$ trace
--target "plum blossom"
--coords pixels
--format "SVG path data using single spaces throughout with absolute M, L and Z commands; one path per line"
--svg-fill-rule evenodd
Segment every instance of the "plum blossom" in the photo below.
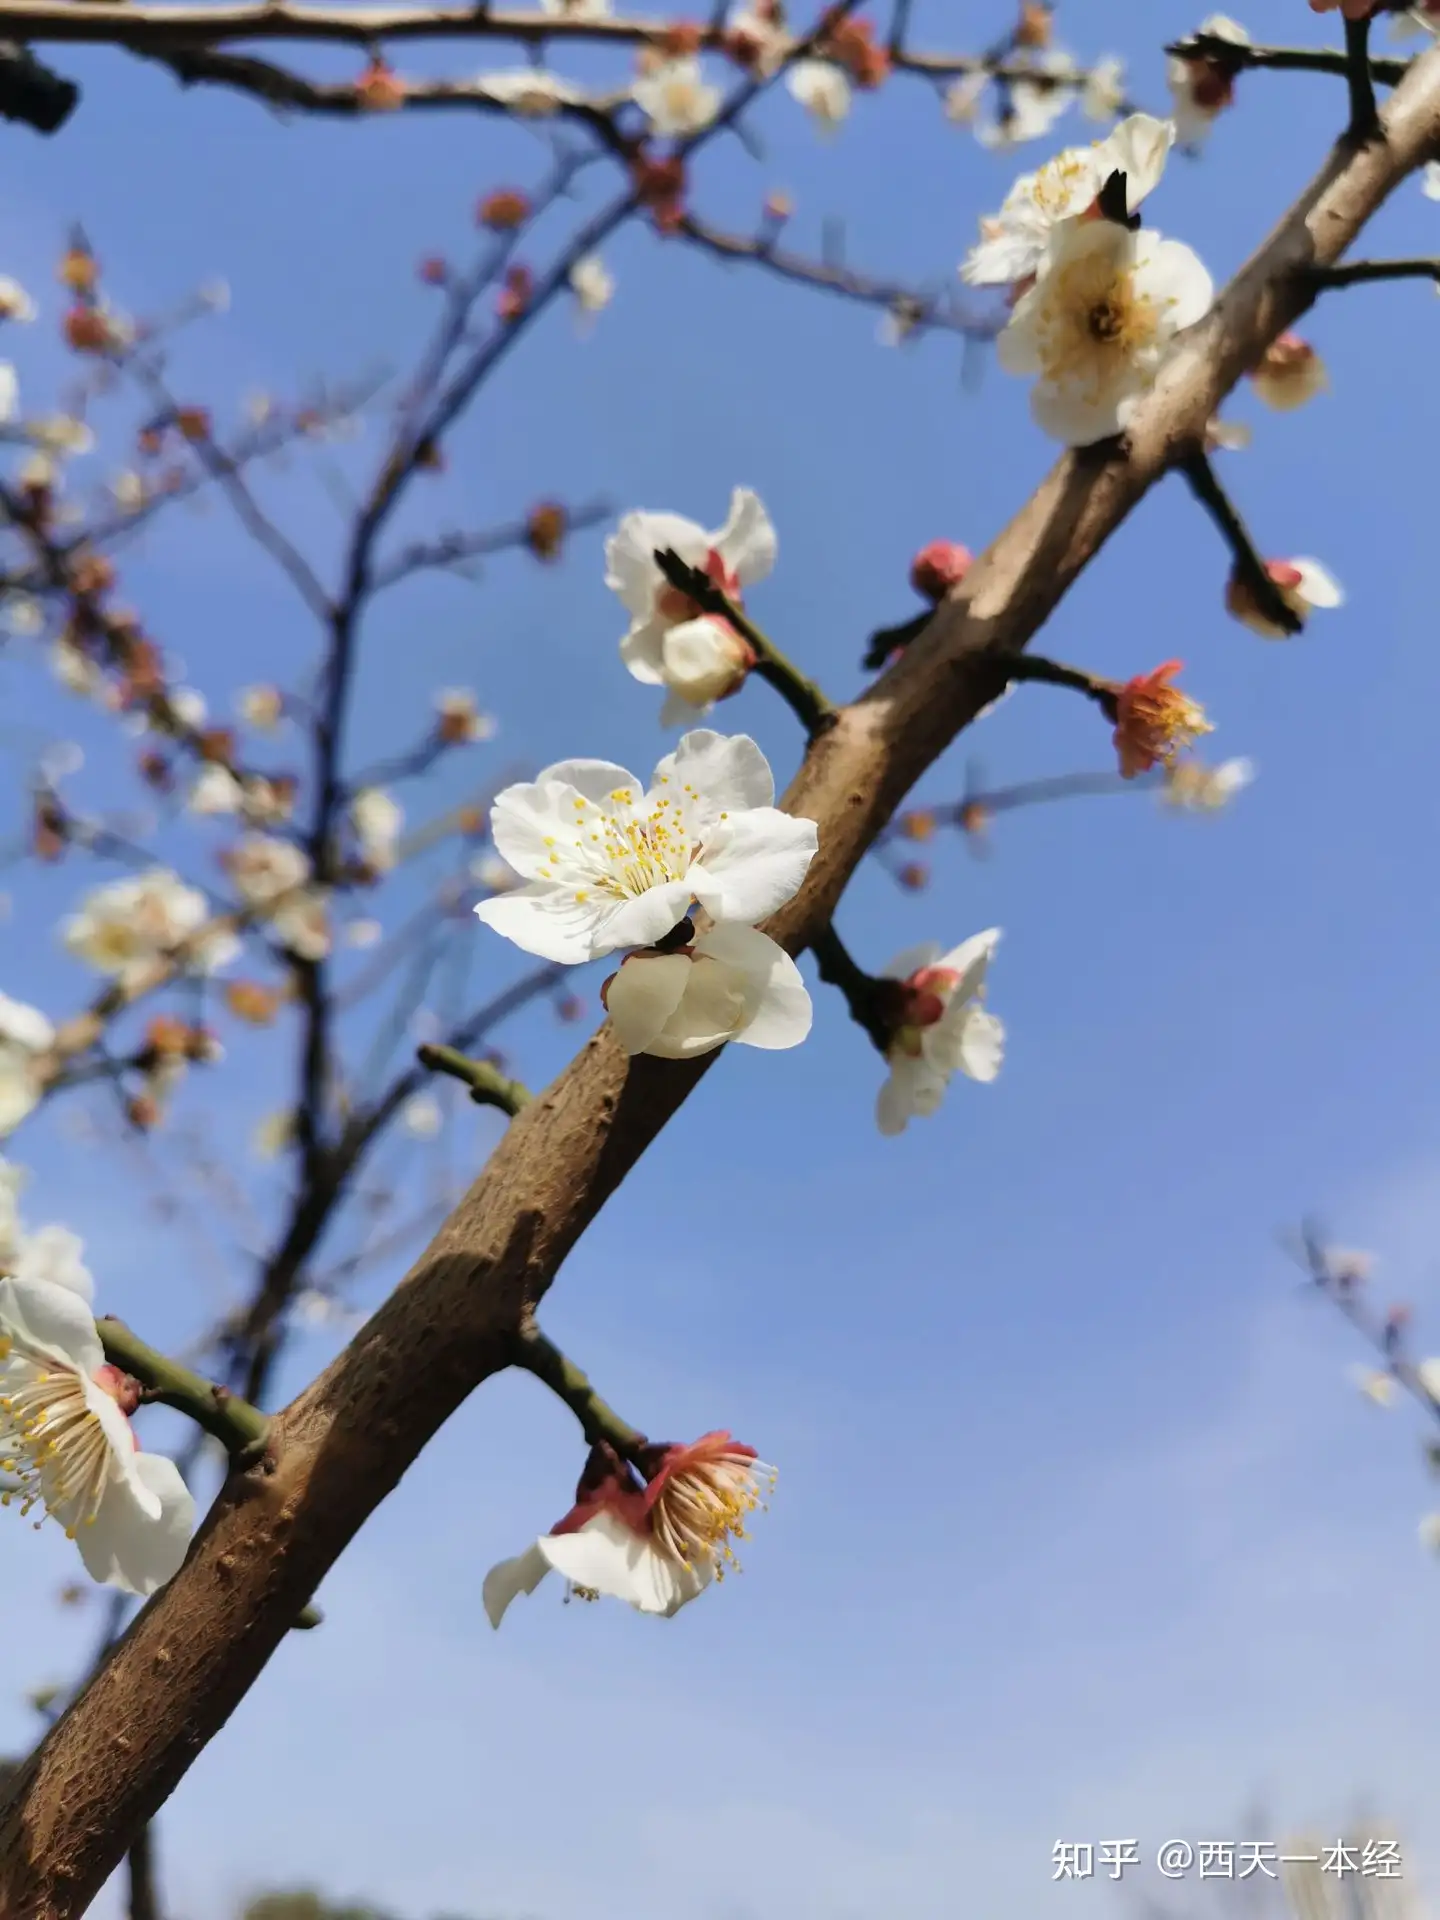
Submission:
M 822 132 L 833 133 L 847 117 L 852 103 L 853 91 L 850 78 L 842 67 L 828 60 L 802 59 L 792 64 L 786 77 L 786 85 L 793 98 L 804 107 Z
M 487 1575 L 481 1592 L 487 1617 L 496 1629 L 516 1596 L 532 1593 L 552 1570 L 567 1581 L 567 1596 L 592 1601 L 604 1596 L 623 1600 L 641 1612 L 669 1618 L 730 1570 L 739 1571 L 731 1540 L 747 1538 L 746 1519 L 764 1505 L 777 1476 L 751 1449 L 721 1430 L 706 1434 L 690 1445 L 645 1449 L 646 1482 L 606 1446 L 595 1447 L 576 1491 L 576 1503 L 554 1528 L 517 1557 L 497 1564 Z
M 206 932 L 207 908 L 203 894 L 184 884 L 172 870 L 155 868 L 135 878 L 111 882 L 87 894 L 79 912 L 63 922 L 62 939 L 68 951 L 97 970 L 125 982 L 161 956 L 183 958 L 189 970 L 205 973 L 217 971 L 235 957 L 239 945 L 230 929 L 219 926 Z
M 1286 331 L 1270 342 L 1257 365 L 1250 370 L 1249 378 L 1257 397 L 1271 409 L 1279 411 L 1295 410 L 1326 390 L 1329 384 L 1325 364 L 1314 348 L 1297 334 Z
M 474 84 L 492 99 L 511 108 L 524 117 L 541 118 L 552 116 L 565 106 L 581 104 L 584 98 L 582 92 L 563 78 L 536 68 L 526 67 L 479 74 Z
M 615 291 L 615 281 L 599 254 L 586 254 L 575 262 L 569 273 L 569 285 L 582 315 L 591 316 L 599 313 L 610 303 Z
M 1037 78 L 1018 77 L 1007 82 L 1000 94 L 1002 109 L 996 121 L 976 127 L 978 142 L 990 149 L 1008 148 L 1045 137 L 1076 100 L 1079 71 L 1073 55 L 1061 49 L 1045 49 L 1032 56 L 1028 63 Z
M 1179 146 L 1192 153 L 1204 146 L 1216 118 L 1233 103 L 1236 66 L 1227 60 L 1196 56 L 1171 56 L 1167 62 L 1166 78 L 1171 93 Z M 1213 14 L 1202 21 L 1197 33 L 1247 49 L 1252 43 L 1246 28 L 1224 14 Z
M 928 1117 L 937 1110 L 951 1076 L 958 1070 L 977 1082 L 988 1083 L 996 1079 L 1003 1059 L 1004 1027 L 998 1018 L 984 1009 L 987 969 L 1001 936 L 999 928 L 975 935 L 943 956 L 937 943 L 927 943 L 901 954 L 884 969 L 880 979 L 896 983 L 890 1043 L 885 1054 L 891 1072 L 877 1099 L 876 1119 L 881 1134 L 892 1137 L 902 1133 L 912 1117 Z
M 1115 729 L 1113 737 L 1122 779 L 1132 779 L 1159 764 L 1170 765 L 1180 751 L 1198 737 L 1213 730 L 1201 706 L 1172 683 L 1184 664 L 1172 659 L 1149 672 L 1135 676 L 1115 689 Z
M 1160 181 L 1175 134 L 1174 122 L 1136 112 L 1120 123 L 1107 137 L 1088 146 L 1069 148 L 1015 182 L 997 214 L 981 219 L 981 239 L 960 266 L 961 278 L 971 285 L 1013 285 L 1027 282 L 1037 273 L 1061 222 L 1088 215 L 1111 174 L 1125 174 L 1127 210 L 1131 215 Z
M 753 739 L 698 730 L 683 735 L 675 752 L 658 763 L 648 792 L 625 768 L 601 761 L 565 761 L 543 771 L 535 782 L 502 789 L 492 808 L 492 833 L 496 849 L 526 884 L 477 904 L 477 917 L 527 952 L 562 964 L 579 964 L 622 947 L 651 945 L 673 931 L 696 900 L 713 921 L 754 926 L 795 894 L 817 849 L 817 826 L 775 809 L 772 771 Z
M 237 699 L 237 710 L 246 724 L 262 732 L 271 732 L 279 725 L 284 713 L 284 699 L 279 689 L 271 685 L 258 684 L 243 689 Z
M 1238 793 L 1253 782 L 1256 772 L 1253 762 L 1244 758 L 1234 758 L 1212 768 L 1194 759 L 1177 760 L 1166 766 L 1161 795 L 1163 803 L 1177 812 L 1213 813 L 1224 809 Z
M 723 98 L 721 89 L 704 81 L 700 60 L 692 56 L 682 56 L 659 64 L 635 82 L 631 95 L 649 120 L 655 134 L 668 137 L 683 137 L 699 132 L 713 121 Z
M 1081 92 L 1081 109 L 1087 118 L 1101 122 L 1112 120 L 1122 111 L 1126 100 L 1125 63 L 1119 56 L 1105 56 L 1093 64 L 1087 73 Z
M 372 787 L 357 792 L 350 805 L 350 820 L 355 833 L 361 857 L 366 865 L 378 873 L 389 872 L 395 865 L 399 855 L 399 841 L 404 819 L 403 809 L 384 789 Z
M 200 816 L 216 816 L 234 814 L 240 810 L 245 795 L 240 780 L 226 767 L 213 761 L 203 766 L 191 784 L 186 803 L 188 810 Z
M 224 857 L 224 864 L 237 895 L 251 909 L 264 909 L 305 884 L 311 875 L 310 862 L 303 850 L 291 842 L 274 836 L 256 833 L 244 836 Z
M 673 696 L 670 724 L 734 688 L 742 677 L 737 634 L 726 638 L 713 627 L 683 637 L 667 651 L 667 640 L 679 626 L 702 626 L 705 617 L 695 602 L 668 582 L 653 559 L 656 552 L 671 549 L 686 563 L 701 570 L 732 600 L 738 602 L 744 589 L 765 578 L 774 568 L 778 544 L 775 530 L 758 495 L 746 488 L 734 489 L 725 525 L 711 532 L 681 515 L 641 510 L 625 515 L 605 545 L 606 586 L 616 593 L 632 620 L 620 644 L 621 657 L 633 676 L 644 684 L 665 686 Z
M 721 925 L 691 938 L 685 947 L 658 952 L 649 948 L 629 955 L 600 991 L 616 1036 L 625 1052 L 674 1059 L 697 1057 L 729 1042 L 779 1051 L 799 1044 L 808 1036 L 814 1015 L 809 995 L 795 962 L 773 939 L 749 926 Z
M 317 887 L 302 887 L 284 896 L 269 912 L 269 922 L 279 943 L 299 958 L 318 962 L 328 955 L 333 944 L 329 907 L 331 898 L 328 890 Z
M 407 1102 L 401 1110 L 400 1119 L 404 1130 L 416 1139 L 428 1140 L 438 1135 L 443 1125 L 443 1111 L 437 1099 L 431 1094 L 418 1094 Z
M 1208 312 L 1213 296 L 1212 278 L 1189 247 L 1149 230 L 1131 231 L 1107 220 L 1068 220 L 1056 232 L 1031 289 L 1022 296 L 997 341 L 997 357 L 1008 372 L 1037 377 L 1031 392 L 1031 413 L 1042 430 L 1068 446 L 1087 446 L 1122 432 L 1153 382 L 1173 338 Z
M 23 1516 L 39 1505 L 75 1540 L 87 1571 L 95 1581 L 141 1596 L 153 1593 L 174 1575 L 184 1558 L 194 1521 L 194 1502 L 175 1464 L 167 1458 L 141 1452 L 128 1417 L 139 1403 L 140 1385 L 108 1362 L 89 1305 L 89 1287 L 16 1275 L 0 1279 L 0 1466 L 19 1482 L 18 1492 L 0 1496 L 6 1506 L 18 1499 Z
M 39 1102 L 41 1086 L 35 1065 L 53 1046 L 56 1033 L 50 1021 L 40 1011 L 0 993 L 0 1139 L 10 1134 Z
M 1344 604 L 1344 593 L 1338 582 L 1319 561 L 1307 558 L 1266 560 L 1265 570 L 1284 603 L 1303 623 L 1313 609 L 1332 610 Z M 1285 639 L 1292 637 L 1266 614 L 1249 582 L 1235 570 L 1227 582 L 1225 603 L 1228 611 L 1251 630 L 1266 639 Z
M 37 310 L 32 299 L 20 283 L 8 276 L 0 276 L 0 319 L 22 323 L 32 322 L 36 317 Z

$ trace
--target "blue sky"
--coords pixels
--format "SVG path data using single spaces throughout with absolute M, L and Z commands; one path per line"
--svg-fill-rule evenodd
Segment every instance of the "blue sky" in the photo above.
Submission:
M 873 865 L 857 876 L 838 921 L 858 959 L 1003 926 L 990 1000 L 1010 1028 L 1005 1072 L 891 1143 L 873 1132 L 879 1062 L 831 996 L 803 1050 L 723 1060 L 570 1259 L 545 1320 L 627 1418 L 658 1435 L 730 1425 L 782 1471 L 743 1577 L 667 1625 L 538 1593 L 493 1636 L 478 1608 L 482 1573 L 564 1511 L 580 1457 L 571 1419 L 524 1379 L 493 1383 L 453 1420 L 325 1584 L 323 1631 L 291 1641 L 176 1795 L 161 1832 L 174 1911 L 217 1920 L 246 1887 L 307 1878 L 418 1917 L 442 1910 L 517 1920 L 927 1920 L 968 1912 L 1118 1911 L 1114 1888 L 1051 1886 L 1054 1840 L 1241 1838 L 1244 1806 L 1333 1826 L 1367 1798 L 1406 1832 L 1413 1872 L 1436 1881 L 1435 1568 L 1415 1542 L 1428 1496 L 1415 1421 L 1374 1411 L 1344 1379 L 1359 1352 L 1276 1250 L 1276 1231 L 1310 1207 L 1383 1257 L 1377 1281 L 1440 1329 L 1435 850 L 1431 394 L 1422 367 L 1434 296 L 1415 284 L 1333 296 L 1306 326 L 1330 364 L 1334 391 L 1297 416 L 1231 403 L 1257 436 L 1223 471 L 1264 549 L 1323 557 L 1350 596 L 1290 646 L 1265 646 L 1224 617 L 1219 538 L 1174 481 L 1135 514 L 1055 615 L 1042 649 L 1118 677 L 1178 654 L 1217 726 L 1214 753 L 1251 755 L 1261 779 L 1223 819 L 1170 819 L 1144 794 L 1023 810 L 1002 821 L 990 862 L 940 844 L 930 890 L 905 896 Z M 953 341 L 882 351 L 872 314 L 700 260 L 637 230 L 605 250 L 620 291 L 590 339 L 549 315 L 467 419 L 409 526 L 504 520 L 545 494 L 676 510 L 717 525 L 733 484 L 757 487 L 780 529 L 780 566 L 751 599 L 756 618 L 840 699 L 856 691 L 864 635 L 909 613 L 908 557 L 936 535 L 982 546 L 1022 502 L 1053 454 L 997 368 L 966 394 Z M 51 270 L 69 220 L 83 220 L 121 304 L 145 312 L 223 274 L 234 308 L 186 338 L 175 379 L 227 421 L 247 390 L 407 363 L 428 324 L 417 258 L 466 246 L 476 194 L 538 177 L 545 155 L 530 131 L 455 117 L 294 126 L 95 51 L 63 57 L 88 91 L 71 129 L 47 143 L 8 128 L 0 265 L 37 289 L 46 320 L 12 342 L 27 403 L 48 411 L 61 374 Z M 479 588 L 429 581 L 382 603 L 367 631 L 351 764 L 419 734 L 435 686 L 473 683 L 502 726 L 415 814 L 509 766 L 583 754 L 649 767 L 665 746 L 652 697 L 623 674 L 598 533 L 577 538 L 561 570 L 504 557 Z M 1023 163 L 986 153 L 899 81 L 825 144 L 784 97 L 761 109 L 762 164 L 727 144 L 697 169 L 699 210 L 742 225 L 772 185 L 794 195 L 798 246 L 839 212 L 857 265 L 940 282 Z M 104 1302 L 160 1342 L 190 1335 L 244 1283 L 224 1217 L 196 1237 L 158 1229 L 131 1160 L 88 1153 L 59 1107 L 11 1143 L 34 1176 L 29 1212 L 84 1231 Z M 303 674 L 315 642 L 305 614 L 217 507 L 158 525 L 124 569 L 125 589 L 218 707 L 243 683 Z M 1173 161 L 1150 216 L 1228 276 L 1317 165 L 1344 107 L 1338 84 L 1250 75 L 1203 163 Z M 72 1566 L 61 1538 L 0 1532 L 12 1658 L 0 1747 L 29 1738 L 23 1688 L 74 1670 L 95 1624 L 52 1605 Z M 998 783 L 1108 764 L 1105 732 L 1084 704 L 1036 687 L 981 724 L 922 784 L 920 799 L 955 797 L 971 752 Z M 0 657 L 0 749 L 18 774 L 48 739 L 87 745 L 75 796 L 105 806 L 128 794 L 114 743 L 15 646 Z M 60 1017 L 88 991 L 50 930 L 84 881 L 71 867 L 13 874 L 0 986 Z M 276 1214 L 283 1175 L 245 1158 L 253 1122 L 289 1099 L 281 1048 L 237 1039 L 228 1068 L 190 1098 L 264 1219 Z M 1077 53 L 1125 52 L 1140 100 L 1163 101 L 1162 42 L 1198 24 L 1181 0 L 1075 0 L 1060 22 Z M 540 1085 L 583 1035 L 540 1011 L 504 1036 L 517 1072 Z M 977 47 L 1005 27 L 1006 6 L 919 5 L 916 41 Z M 1426 252 L 1440 216 L 1412 184 L 1375 222 L 1365 252 Z M 792 722 L 757 685 L 723 711 L 789 774 L 799 751 Z M 277 478 L 286 524 L 332 562 L 339 522 L 318 481 Z M 1323 39 L 1300 0 L 1257 0 L 1243 17 L 1258 38 Z M 525 963 L 477 927 L 464 990 L 480 998 Z M 461 1107 L 446 1151 L 477 1167 L 498 1122 Z M 333 1348 L 322 1333 L 294 1345 L 280 1386 L 298 1388 Z M 202 826 L 164 844 L 202 875 L 224 835 Z M 503 65 L 458 48 L 429 71 Z

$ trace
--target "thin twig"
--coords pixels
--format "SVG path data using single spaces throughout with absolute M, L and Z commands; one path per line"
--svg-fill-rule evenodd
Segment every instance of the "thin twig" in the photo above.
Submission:
M 1287 635 L 1300 633 L 1304 621 L 1287 602 L 1271 577 L 1241 518 L 1204 453 L 1196 451 L 1180 462 L 1180 469 L 1195 496 L 1220 531 L 1233 557 L 1235 574 L 1251 594 L 1263 618 Z
M 1411 257 L 1388 260 L 1365 260 L 1310 270 L 1309 279 L 1318 290 L 1328 290 L 1392 280 L 1427 279 L 1440 283 L 1440 258 Z
M 420 1064 L 431 1071 L 443 1073 L 455 1078 L 468 1087 L 473 1103 L 497 1107 L 513 1118 L 533 1096 L 521 1083 L 505 1076 L 491 1062 L 468 1057 L 455 1049 L 433 1044 L 424 1044 L 417 1049 L 416 1057 Z
M 1369 42 L 1372 20 L 1368 14 L 1358 19 L 1345 18 L 1347 77 L 1351 109 L 1346 139 L 1357 145 L 1376 137 L 1381 131 L 1369 53 Z
M 591 1445 L 605 1441 L 624 1459 L 634 1459 L 647 1445 L 646 1437 L 621 1419 L 596 1393 L 587 1376 L 532 1323 L 509 1344 L 513 1364 L 535 1376 L 573 1411 Z

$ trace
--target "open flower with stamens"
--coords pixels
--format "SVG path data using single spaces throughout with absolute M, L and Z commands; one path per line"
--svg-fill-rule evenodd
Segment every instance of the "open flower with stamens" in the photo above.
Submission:
M 1009 372 L 1037 377 L 1031 396 L 1031 412 L 1041 429 L 1069 446 L 1087 446 L 1120 433 L 1151 386 L 1173 338 L 1208 312 L 1214 294 L 1210 274 L 1187 246 L 1147 230 L 1131 231 L 1105 219 L 1062 222 L 1041 264 L 1034 287 L 1021 298 L 996 343 L 999 362 Z
M 672 1059 L 693 1058 L 731 1042 L 777 1051 L 799 1045 L 810 1032 L 814 1009 L 796 964 L 774 940 L 750 926 L 722 925 L 693 937 L 685 947 L 664 952 L 647 949 L 629 955 L 600 991 L 617 1038 L 627 1052 Z
M 1197 738 L 1213 730 L 1201 706 L 1172 683 L 1184 663 L 1173 659 L 1118 686 L 1115 691 L 1116 724 L 1113 738 L 1122 779 L 1131 779 L 1159 764 L 1169 765 L 1181 751 Z
M 106 1361 L 96 1325 L 85 1299 L 72 1288 L 37 1279 L 0 1278 L 0 1468 L 20 1484 L 18 1491 L 0 1495 L 0 1505 L 18 1502 L 23 1515 L 40 1506 L 66 1530 L 93 1580 L 144 1596 L 168 1582 L 183 1561 L 194 1522 L 194 1501 L 172 1460 L 140 1451 L 128 1418 L 139 1402 L 140 1386 Z
M 1266 560 L 1265 571 L 1285 605 L 1303 622 L 1313 609 L 1330 610 L 1344 604 L 1344 593 L 1339 584 L 1322 564 L 1313 559 Z M 1251 584 L 1237 571 L 1233 571 L 1226 585 L 1225 603 L 1228 611 L 1251 630 L 1266 639 L 1287 639 L 1292 636 L 1270 618 L 1262 606 Z
M 928 1117 L 938 1109 L 951 1076 L 957 1071 L 983 1084 L 995 1080 L 1003 1060 L 1004 1032 L 1002 1021 L 984 1009 L 988 968 L 1002 933 L 990 928 L 942 955 L 938 943 L 927 943 L 900 954 L 879 977 L 896 985 L 888 1008 L 892 1035 L 885 1055 L 891 1072 L 878 1097 L 876 1115 L 879 1131 L 888 1137 L 903 1133 L 911 1117 Z
M 746 1520 L 765 1504 L 776 1473 L 725 1431 L 714 1431 L 692 1443 L 645 1449 L 646 1482 L 605 1447 L 595 1448 L 577 1490 L 576 1504 L 555 1527 L 522 1554 L 492 1568 L 483 1585 L 483 1602 L 492 1626 L 497 1628 L 514 1597 L 531 1593 L 552 1570 L 566 1578 L 569 1595 L 591 1601 L 604 1596 L 623 1600 L 641 1612 L 670 1617 L 728 1571 L 739 1571 L 732 1541 L 746 1539 Z
M 715 921 L 753 927 L 797 892 L 817 848 L 817 826 L 775 809 L 772 771 L 753 739 L 695 730 L 658 764 L 648 792 L 624 767 L 600 761 L 566 761 L 544 770 L 535 781 L 502 789 L 491 810 L 494 849 L 527 883 L 476 906 L 476 916 L 529 953 L 563 964 L 579 964 L 625 946 L 651 946 L 678 926 L 694 900 Z
M 668 685 L 664 642 L 672 628 L 699 620 L 704 610 L 667 580 L 655 562 L 656 551 L 673 550 L 684 563 L 702 570 L 732 601 L 739 603 L 743 590 L 766 577 L 774 567 L 777 550 L 776 532 L 758 495 L 746 488 L 734 489 L 726 524 L 711 532 L 682 516 L 666 512 L 636 511 L 625 515 L 605 545 L 606 586 L 615 592 L 631 617 L 631 627 L 620 643 L 621 657 L 633 676 L 648 685 Z
M 11 1133 L 39 1102 L 41 1088 L 36 1068 L 38 1060 L 54 1045 L 55 1033 L 52 1023 L 38 1010 L 0 993 L 0 1139 Z
M 635 82 L 631 96 L 649 120 L 655 133 L 664 136 L 686 136 L 699 132 L 713 121 L 723 97 L 720 89 L 704 80 L 700 61 L 691 55 L 662 62 Z
M 1132 214 L 1160 180 L 1175 134 L 1174 123 L 1137 112 L 1116 126 L 1108 137 L 1087 146 L 1069 148 L 1015 182 L 997 214 L 981 220 L 981 240 L 969 253 L 959 269 L 962 280 L 971 285 L 1014 285 L 1028 281 L 1038 270 L 1058 223 L 1090 214 L 1104 185 L 1115 171 L 1126 175 L 1127 211 Z
M 239 944 L 226 929 L 204 937 L 208 906 L 202 893 L 184 884 L 171 870 L 155 868 L 135 878 L 108 883 L 90 892 L 78 913 L 65 921 L 62 932 L 65 948 L 98 971 L 126 981 L 158 957 L 183 949 L 191 971 L 214 972 L 235 956 Z

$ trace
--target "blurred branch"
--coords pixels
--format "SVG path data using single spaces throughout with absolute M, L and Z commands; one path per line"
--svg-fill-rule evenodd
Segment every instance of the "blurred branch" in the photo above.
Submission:
M 521 1083 L 505 1076 L 490 1062 L 469 1057 L 452 1048 L 426 1043 L 417 1049 L 416 1058 L 424 1068 L 456 1078 L 469 1089 L 471 1098 L 476 1104 L 494 1106 L 513 1117 L 531 1100 L 532 1094 Z
M 27 46 L 8 41 L 0 43 L 0 118 L 27 125 L 41 134 L 54 134 L 65 124 L 80 99 L 79 87 L 36 59 Z
M 1220 35 L 1196 34 L 1165 46 L 1166 54 L 1182 58 L 1201 58 L 1230 71 L 1261 70 L 1321 73 L 1347 79 L 1352 70 L 1348 51 L 1325 49 L 1240 45 Z M 1398 84 L 1412 63 L 1410 59 L 1369 57 L 1368 64 L 1371 81 L 1392 86 Z
M 1312 282 L 1318 290 L 1336 289 L 1391 280 L 1427 279 L 1440 284 L 1440 257 L 1415 257 L 1387 260 L 1365 260 L 1312 270 Z

